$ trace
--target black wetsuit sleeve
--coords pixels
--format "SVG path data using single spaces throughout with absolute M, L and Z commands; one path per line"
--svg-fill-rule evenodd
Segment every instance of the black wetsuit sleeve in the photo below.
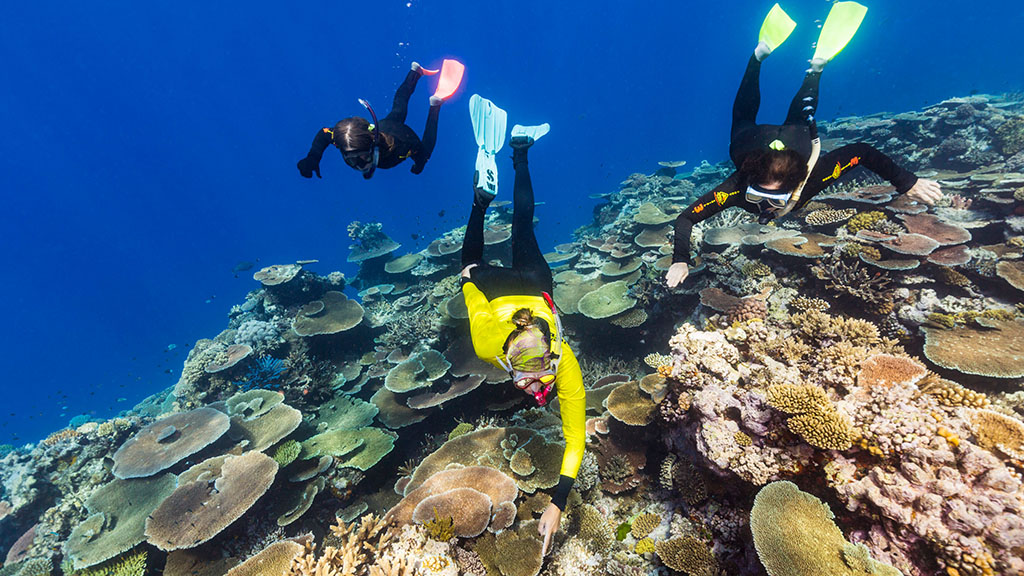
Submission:
M 297 165 L 303 176 L 307 178 L 311 177 L 314 171 L 319 177 L 319 164 L 325 150 L 330 146 L 333 141 L 333 133 L 326 127 L 318 131 L 314 138 L 307 156 L 299 161 Z
M 744 190 L 740 188 L 740 176 L 738 172 L 733 172 L 726 180 L 709 192 L 703 195 L 677 217 L 674 229 L 674 236 L 673 263 L 685 262 L 689 264 L 693 264 L 690 258 L 690 239 L 693 225 L 721 212 L 727 208 L 735 206 L 742 206 Z
M 429 107 L 427 122 L 421 139 L 419 147 L 413 152 L 412 156 L 414 163 L 411 169 L 413 173 L 417 174 L 421 173 L 426 163 L 429 159 L 435 146 L 436 141 L 440 107 L 440 104 Z
M 811 198 L 836 181 L 843 174 L 854 168 L 861 166 L 871 171 L 891 183 L 900 194 L 905 193 L 915 185 L 918 179 L 913 173 L 901 167 L 886 155 L 867 143 L 854 143 L 839 148 L 827 154 L 819 160 L 813 169 L 800 202 L 804 204 Z

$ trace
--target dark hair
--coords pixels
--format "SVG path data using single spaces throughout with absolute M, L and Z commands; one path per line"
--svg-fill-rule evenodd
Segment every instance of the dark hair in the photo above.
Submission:
M 781 182 L 781 191 L 793 191 L 803 182 L 807 175 L 807 163 L 795 150 L 765 150 L 752 153 L 745 158 L 740 169 L 741 173 L 751 182 L 755 184 L 765 184 L 776 181 Z
M 343 153 L 347 150 L 369 151 L 373 144 L 373 133 L 369 130 L 370 125 L 369 121 L 360 117 L 350 117 L 340 121 L 333 127 L 333 142 Z M 381 155 L 390 152 L 394 145 L 393 137 L 385 133 L 380 133 L 380 139 Z

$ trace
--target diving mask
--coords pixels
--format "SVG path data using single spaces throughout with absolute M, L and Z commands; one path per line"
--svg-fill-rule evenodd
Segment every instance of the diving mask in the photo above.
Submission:
M 746 201 L 756 204 L 767 203 L 768 206 L 778 209 L 784 209 L 792 197 L 792 193 L 776 190 L 769 190 L 756 185 L 749 185 L 745 194 Z
M 555 375 L 553 371 L 550 370 L 542 372 L 525 372 L 513 371 L 513 381 L 515 386 L 519 389 L 525 391 L 536 383 L 538 386 L 537 390 L 533 391 L 533 395 L 538 405 L 542 407 L 546 405 L 548 396 L 554 387 L 555 381 Z

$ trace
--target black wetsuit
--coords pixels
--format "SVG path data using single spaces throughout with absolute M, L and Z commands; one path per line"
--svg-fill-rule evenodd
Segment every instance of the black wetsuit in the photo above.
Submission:
M 759 76 L 761 63 L 752 55 L 734 102 L 730 150 L 730 157 L 738 168 L 750 153 L 767 149 L 773 141 L 780 140 L 787 149 L 795 150 L 806 162 L 811 154 L 811 137 L 807 117 L 813 115 L 817 107 L 820 72 L 808 72 L 800 89 L 791 103 L 784 125 L 757 125 L 756 118 L 760 103 Z M 915 175 L 899 166 L 883 153 L 866 143 L 856 143 L 841 147 L 819 157 L 794 209 L 798 210 L 850 169 L 859 166 L 865 167 L 893 184 L 899 193 L 905 193 L 918 181 Z M 680 214 L 675 223 L 673 263 L 690 262 L 690 238 L 693 225 L 730 207 L 738 207 L 755 214 L 760 214 L 760 206 L 745 200 L 745 192 L 751 183 L 744 174 L 736 170 L 723 182 L 704 195 Z
M 533 223 L 535 203 L 533 189 L 528 167 L 527 148 L 515 148 L 513 155 L 515 174 L 513 201 L 512 242 L 512 268 L 493 266 L 483 260 L 485 212 L 490 201 L 484 194 L 475 195 L 462 246 L 462 265 L 479 264 L 470 270 L 470 279 L 489 300 L 505 296 L 529 294 L 539 296 L 542 292 L 553 293 L 553 283 L 551 270 L 540 249 L 535 236 Z
M 435 146 L 440 105 L 430 106 L 422 140 L 405 122 L 408 110 L 408 102 L 422 73 L 410 70 L 406 78 L 396 91 L 392 108 L 388 115 L 379 120 L 381 134 L 390 136 L 395 143 L 390 150 L 382 140 L 377 167 L 383 169 L 392 168 L 411 156 L 414 162 L 411 171 L 418 174 L 422 171 Z M 319 131 L 306 158 L 313 160 L 317 166 L 326 148 L 332 143 L 330 139 L 321 137 L 320 133 L 325 132 L 330 133 L 330 129 L 326 128 Z

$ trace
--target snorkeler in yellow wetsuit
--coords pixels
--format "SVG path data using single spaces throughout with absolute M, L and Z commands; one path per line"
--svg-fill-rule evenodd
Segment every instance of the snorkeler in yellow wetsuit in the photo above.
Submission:
M 570 347 L 562 341 L 561 326 L 550 295 L 553 291 L 551 271 L 539 248 L 533 231 L 534 197 L 527 162 L 527 150 L 535 142 L 532 136 L 518 135 L 516 127 L 511 141 L 515 171 L 513 224 L 512 228 L 513 258 L 511 268 L 488 265 L 483 259 L 483 235 L 485 211 L 494 195 L 477 186 L 462 249 L 463 277 L 463 292 L 469 313 L 472 338 L 476 354 L 481 358 L 508 371 L 516 387 L 533 397 L 539 405 L 544 405 L 552 388 L 557 392 L 566 446 L 560 472 L 560 479 L 550 504 L 541 517 L 539 531 L 544 538 L 544 552 L 548 551 L 551 538 L 558 529 L 562 510 L 581 464 L 585 448 L 585 394 L 580 367 Z

